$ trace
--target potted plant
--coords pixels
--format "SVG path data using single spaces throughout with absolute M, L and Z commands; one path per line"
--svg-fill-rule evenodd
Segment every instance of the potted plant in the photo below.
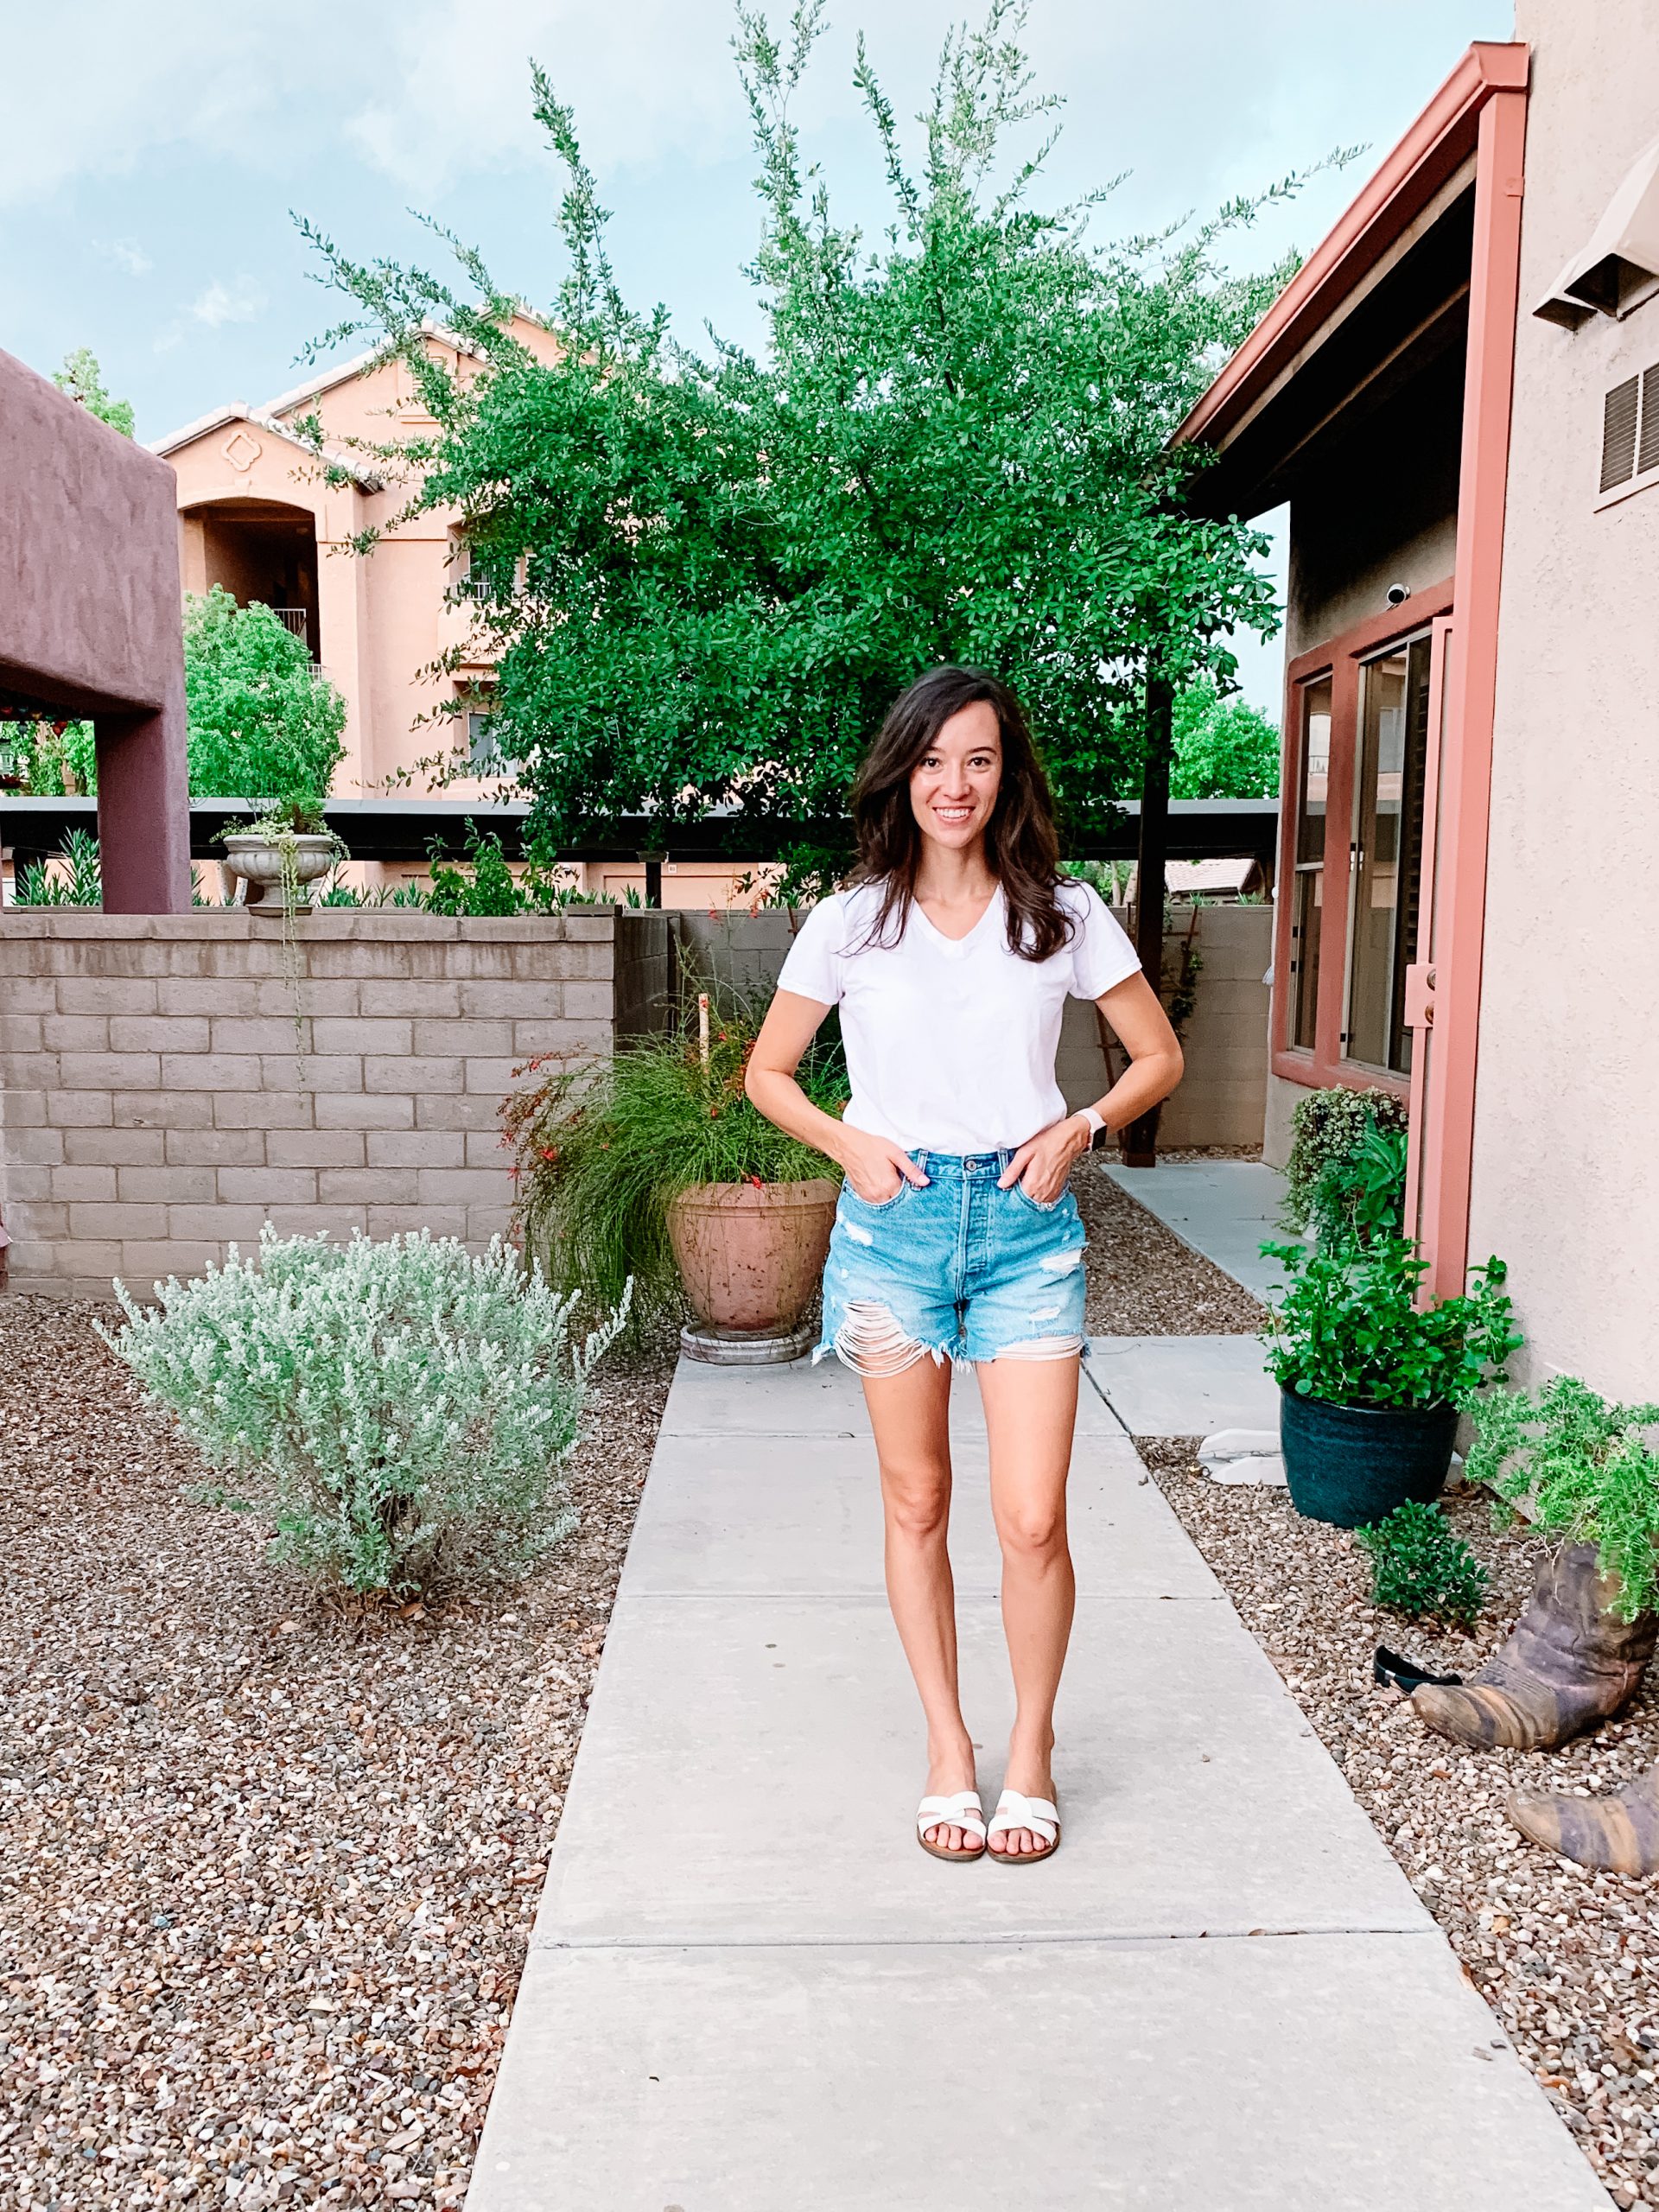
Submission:
M 734 1014 L 711 1022 L 706 1038 L 686 1027 L 621 1048 L 608 1065 L 531 1064 L 540 1081 L 510 1095 L 502 1109 L 506 1141 L 514 1147 L 518 1224 L 528 1255 L 561 1291 L 581 1289 L 607 1306 L 632 1278 L 637 1318 L 690 1307 L 695 1320 L 682 1332 L 682 1348 L 692 1357 L 745 1363 L 798 1357 L 810 1340 L 802 1323 L 820 1280 L 839 1192 L 839 1171 L 810 1147 L 782 1134 L 757 1112 L 744 1093 L 744 1071 L 759 1022 Z M 838 1114 L 846 1099 L 845 1080 L 833 1051 L 810 1056 L 800 1078 L 817 1104 Z
M 1623 1708 L 1637 1689 L 1659 1634 L 1659 1462 L 1643 1432 L 1659 1422 L 1659 1406 L 1611 1404 L 1573 1376 L 1557 1376 L 1535 1393 L 1501 1391 L 1487 1395 L 1473 1409 L 1476 1433 L 1466 1471 L 1505 1500 L 1525 1503 L 1534 1525 L 1567 1539 L 1540 1567 L 1534 1592 L 1506 1643 L 1471 1679 L 1417 1692 L 1413 1708 L 1434 1730 L 1474 1748 L 1552 1749 Z M 1511 1815 L 1527 1833 L 1562 1850 L 1556 1800 L 1512 1802 Z M 1632 1786 L 1651 1801 L 1649 1813 L 1659 1821 L 1659 1789 L 1649 1776 Z
M 245 830 L 226 830 L 222 836 L 228 867 L 243 882 L 241 904 L 289 914 L 310 909 L 313 885 L 346 856 L 345 846 L 326 822 L 321 798 L 304 792 L 276 800 L 257 802 L 259 811 Z M 280 899 L 270 894 L 280 888 Z
M 1332 1250 L 1311 1251 L 1302 1245 L 1265 1245 L 1264 1251 L 1281 1262 L 1288 1280 L 1283 1302 L 1271 1311 L 1264 1334 L 1269 1370 L 1281 1387 L 1281 1441 L 1291 1501 L 1302 1516 L 1351 1529 L 1378 1522 L 1406 1501 L 1426 1503 L 1440 1492 L 1449 1466 L 1459 1414 L 1521 1341 L 1513 1328 L 1503 1265 L 1495 1258 L 1473 1271 L 1474 1287 L 1465 1294 L 1420 1306 L 1417 1294 L 1427 1265 L 1408 1237 L 1381 1234 Z
M 1308 1092 L 1299 1102 L 1293 1114 L 1293 1143 L 1286 1165 L 1285 1199 L 1280 1224 L 1286 1232 L 1329 1248 L 1402 1231 L 1408 1111 L 1403 1100 L 1377 1086 L 1360 1090 L 1338 1087 Z

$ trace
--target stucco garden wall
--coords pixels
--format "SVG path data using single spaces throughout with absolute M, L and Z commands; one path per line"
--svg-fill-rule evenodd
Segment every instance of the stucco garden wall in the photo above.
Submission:
M 608 912 L 531 919 L 449 919 L 416 913 L 321 909 L 297 925 L 302 1050 L 278 924 L 236 911 L 131 918 L 79 911 L 7 912 L 0 924 L 0 1187 L 14 1288 L 105 1296 L 117 1274 L 143 1293 L 158 1276 L 200 1271 L 235 1240 L 251 1243 L 268 1216 L 283 1233 L 431 1230 L 481 1243 L 506 1226 L 512 1192 L 496 1111 L 523 1061 L 533 1052 L 606 1054 L 613 1044 L 613 918 Z
M 1516 32 L 1533 50 L 1510 463 L 1507 499 L 1470 1230 L 1471 1256 L 1503 1255 L 1529 1344 L 1516 1370 L 1535 1378 L 1565 1370 L 1624 1399 L 1659 1397 L 1654 1253 L 1659 1249 L 1659 1156 L 1655 1147 L 1655 1102 L 1659 1094 L 1659 906 L 1643 892 L 1659 843 L 1659 701 L 1652 651 L 1659 588 L 1659 487 L 1597 509 L 1605 393 L 1659 361 L 1659 300 L 1617 321 L 1595 315 L 1573 333 L 1530 315 L 1570 256 L 1580 251 L 1659 115 L 1659 49 L 1649 0 L 1520 0 Z

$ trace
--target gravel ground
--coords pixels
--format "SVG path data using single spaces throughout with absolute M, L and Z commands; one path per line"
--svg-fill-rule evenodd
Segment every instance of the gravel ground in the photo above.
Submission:
M 532 1578 L 506 1592 L 353 1613 L 263 1564 L 257 1529 L 181 1497 L 200 1471 L 92 1332 L 99 1308 L 11 1295 L 1 1304 L 0 1521 L 0 2202 L 32 2212 L 95 2207 L 459 2204 L 493 2078 L 671 1365 L 660 1353 L 601 1370 L 570 1480 L 580 1529 Z
M 1137 1446 L 1191 1535 L 1344 1770 L 1348 1782 L 1619 2206 L 1659 2207 L 1659 1897 L 1654 1884 L 1587 1872 L 1527 1843 L 1503 1818 L 1503 1797 L 1514 1786 L 1551 1786 L 1592 1794 L 1629 1779 L 1659 1758 L 1659 1684 L 1650 1681 L 1623 1719 L 1555 1753 L 1468 1753 L 1426 1731 L 1393 1693 L 1371 1684 L 1371 1656 L 1379 1641 L 1442 1672 L 1469 1673 L 1510 1632 L 1546 1547 L 1522 1524 L 1495 1533 L 1491 1497 L 1480 1491 L 1446 1500 L 1449 1517 L 1493 1576 L 1485 1615 L 1472 1636 L 1434 1633 L 1370 1605 L 1369 1561 L 1348 1534 L 1298 1518 L 1283 1491 L 1217 1485 L 1194 1472 L 1197 1440 L 1136 1439 Z
M 1088 1235 L 1086 1325 L 1091 1335 L 1253 1334 L 1262 1326 L 1264 1311 L 1249 1294 L 1214 1264 L 1192 1250 L 1085 1155 L 1072 1171 L 1071 1185 Z

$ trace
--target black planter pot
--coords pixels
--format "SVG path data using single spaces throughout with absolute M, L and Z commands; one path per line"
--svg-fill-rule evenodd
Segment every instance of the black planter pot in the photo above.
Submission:
M 1446 1402 L 1426 1409 L 1347 1406 L 1314 1400 L 1281 1389 L 1281 1445 L 1291 1501 L 1301 1516 L 1347 1529 L 1374 1523 L 1405 1502 L 1428 1503 L 1440 1494 L 1448 1472 L 1458 1421 L 1457 1408 Z

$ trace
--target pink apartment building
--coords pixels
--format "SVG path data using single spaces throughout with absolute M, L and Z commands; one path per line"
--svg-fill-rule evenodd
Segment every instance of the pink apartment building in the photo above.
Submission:
M 435 512 L 391 527 L 409 497 L 410 483 L 352 444 L 385 445 L 433 429 L 406 364 L 364 355 L 316 374 L 260 405 L 230 404 L 152 443 L 176 474 L 183 589 L 199 594 L 219 584 L 242 603 L 265 602 L 301 637 L 346 702 L 346 754 L 335 780 L 335 798 L 421 797 L 434 785 L 417 763 L 460 747 L 462 730 L 438 710 L 459 702 L 474 759 L 486 763 L 493 664 L 469 619 L 465 591 L 468 557 L 456 514 Z M 725 906 L 737 900 L 741 865 L 679 856 L 663 866 L 662 903 L 670 906 Z M 572 866 L 580 887 L 618 894 L 645 887 L 644 863 L 597 860 Z M 561 341 L 543 322 L 520 314 L 512 334 L 542 360 L 556 359 Z M 346 480 L 331 486 L 295 426 L 315 415 L 323 425 L 326 452 Z M 472 357 L 452 335 L 434 327 L 424 340 L 433 357 L 465 378 Z M 501 780 L 466 775 L 442 787 L 446 801 L 482 800 L 502 795 Z M 424 872 L 419 867 L 371 864 L 357 872 L 378 879 Z M 386 531 L 370 555 L 354 554 L 352 543 L 372 527 Z M 453 671 L 432 673 L 440 657 L 459 652 Z

